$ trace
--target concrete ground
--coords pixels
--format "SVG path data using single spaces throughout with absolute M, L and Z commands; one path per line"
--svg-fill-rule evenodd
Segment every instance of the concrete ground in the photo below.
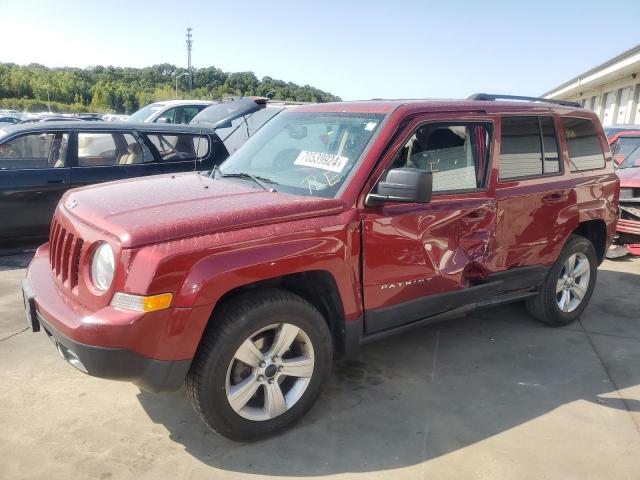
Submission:
M 640 479 L 640 259 L 606 261 L 600 268 L 595 295 L 579 323 L 557 330 L 538 324 L 517 304 L 426 327 L 364 348 L 357 357 L 337 365 L 329 385 L 313 410 L 294 428 L 274 438 L 253 444 L 232 443 L 208 431 L 194 414 L 183 391 L 166 395 L 145 394 L 133 385 L 88 377 L 63 362 L 45 335 L 25 332 L 18 280 L 24 276 L 25 255 L 0 258 L 0 459 L 0 477 L 9 479 L 28 478 L 133 478 L 140 479 L 304 477 L 442 479 Z

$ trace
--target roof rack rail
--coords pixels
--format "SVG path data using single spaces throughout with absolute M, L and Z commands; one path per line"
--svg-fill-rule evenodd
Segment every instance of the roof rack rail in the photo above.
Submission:
M 577 102 L 550 99 L 546 98 L 510 95 L 491 94 L 481 93 L 476 93 L 467 98 L 468 100 L 489 101 L 494 101 L 499 99 L 508 100 L 518 100 L 549 103 L 578 108 L 582 108 L 582 105 Z

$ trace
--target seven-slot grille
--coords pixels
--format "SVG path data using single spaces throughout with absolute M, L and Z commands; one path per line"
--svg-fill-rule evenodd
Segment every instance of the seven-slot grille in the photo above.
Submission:
M 78 280 L 80 264 L 80 259 L 84 242 L 81 238 L 75 236 L 73 232 L 66 228 L 54 218 L 51 227 L 49 241 L 50 239 L 49 252 L 50 262 L 54 275 L 61 280 L 64 285 L 73 290 L 78 284 Z

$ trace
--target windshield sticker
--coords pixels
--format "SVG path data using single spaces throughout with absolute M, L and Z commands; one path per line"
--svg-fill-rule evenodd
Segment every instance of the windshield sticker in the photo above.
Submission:
M 301 151 L 300 153 L 294 162 L 294 165 L 304 166 L 309 167 L 332 171 L 338 173 L 342 172 L 346 165 L 349 157 L 340 156 L 327 153 Z
M 371 131 L 377 126 L 377 122 L 368 122 L 365 127 L 365 130 L 370 131 Z

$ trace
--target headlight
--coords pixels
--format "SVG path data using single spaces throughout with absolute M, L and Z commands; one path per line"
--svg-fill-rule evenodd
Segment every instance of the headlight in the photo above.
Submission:
M 95 251 L 93 256 L 91 268 L 91 279 L 94 286 L 97 290 L 106 291 L 110 286 L 112 282 L 114 274 L 115 261 L 113 251 L 107 243 L 102 243 Z

